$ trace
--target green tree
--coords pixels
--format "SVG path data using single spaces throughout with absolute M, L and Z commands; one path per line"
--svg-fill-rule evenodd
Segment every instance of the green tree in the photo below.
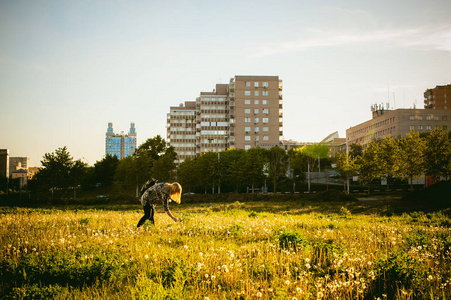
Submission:
M 98 161 L 94 164 L 94 175 L 95 183 L 100 183 L 104 186 L 111 186 L 114 181 L 114 177 L 117 167 L 119 164 L 119 160 L 117 156 L 113 156 L 108 153 L 102 160 Z
M 242 164 L 244 168 L 243 180 L 246 185 L 251 186 L 252 192 L 254 192 L 255 187 L 262 184 L 266 178 L 265 173 L 268 161 L 268 151 L 262 148 L 256 147 L 258 148 L 252 148 L 246 151 L 246 155 L 242 159 Z
M 115 177 L 121 184 L 125 191 L 129 190 L 133 186 L 135 186 L 137 191 L 141 185 L 151 178 L 155 178 L 159 181 L 172 181 L 174 177 L 176 167 L 174 162 L 176 157 L 176 154 L 173 147 L 167 145 L 164 139 L 158 136 L 149 139 L 138 147 L 133 156 L 131 156 L 121 159 L 117 167 Z
M 38 190 L 45 193 L 50 190 L 55 199 L 68 194 L 69 188 L 73 189 L 78 187 L 82 182 L 86 173 L 87 165 L 80 160 L 74 161 L 66 147 L 56 149 L 54 153 L 46 153 L 41 162 L 42 167 L 36 175 L 34 186 Z
M 345 152 L 343 152 L 338 154 L 336 161 L 336 166 L 335 170 L 339 173 L 344 182 L 344 188 L 346 191 L 346 184 L 349 192 L 349 185 L 348 181 L 349 177 L 355 174 L 357 170 L 357 166 L 356 162 L 357 158 L 351 158 L 349 154 Z
M 425 146 L 424 155 L 425 171 L 426 175 L 430 177 L 435 181 L 439 181 L 441 176 L 445 177 L 449 175 L 450 171 L 451 149 L 450 151 L 451 145 L 448 136 L 448 132 L 441 127 L 439 127 L 429 132 L 425 139 Z
M 158 178 L 160 181 L 165 182 L 173 182 L 175 178 L 175 167 L 176 169 L 174 158 L 170 155 L 164 155 L 154 162 L 151 173 L 154 178 Z
M 200 185 L 199 182 L 200 174 L 199 169 L 197 166 L 197 158 L 192 159 L 187 157 L 179 166 L 177 170 L 177 178 L 178 182 L 182 185 L 183 189 L 189 192 L 193 191 L 198 189 Z
M 320 167 L 319 163 L 320 159 L 324 159 L 328 157 L 329 149 L 329 147 L 323 144 L 313 144 L 313 145 L 302 148 L 304 153 L 308 158 L 308 159 L 310 166 L 310 170 L 314 170 L 315 168 L 319 171 L 320 171 Z
M 115 173 L 115 180 L 121 185 L 125 192 L 129 187 L 130 187 L 136 184 L 136 170 L 135 159 L 131 155 L 120 160 Z
M 162 182 L 164 178 L 158 178 L 158 176 L 163 175 L 163 177 L 167 177 L 175 171 L 175 164 L 168 163 L 171 159 L 175 161 L 177 155 L 175 152 L 173 147 L 168 145 L 164 139 L 159 134 L 156 137 L 148 139 L 142 144 L 138 148 L 135 152 L 134 157 L 136 160 L 135 164 L 136 180 L 136 185 L 141 185 L 150 178 L 152 177 Z M 155 170 L 158 170 L 158 174 L 153 174 L 154 169 L 153 169 L 155 162 L 161 158 L 164 157 L 164 165 L 170 169 L 164 172 L 159 168 L 163 167 L 161 162 Z
M 361 157 L 356 158 L 358 163 L 357 168 L 359 172 L 359 180 L 363 183 L 368 185 L 368 194 L 371 190 L 371 183 L 375 180 L 381 178 L 381 171 L 380 164 L 378 161 L 379 143 L 373 140 L 373 141 L 369 143 L 367 148 L 364 151 Z
M 389 135 L 380 141 L 376 157 L 380 167 L 381 171 L 381 176 L 386 179 L 389 191 L 390 189 L 390 183 L 394 174 L 397 172 L 397 168 L 398 164 L 396 163 L 398 158 L 396 154 L 399 153 L 398 149 L 398 145 L 396 141 Z
M 303 152 L 303 148 L 291 148 L 288 152 L 288 154 L 290 158 L 290 168 L 293 169 L 293 174 L 294 172 L 295 177 L 301 176 L 301 179 L 305 179 L 305 172 L 307 172 L 308 159 L 307 155 Z
M 280 177 L 282 177 L 286 172 L 289 165 L 289 157 L 285 150 L 277 146 L 272 146 L 268 153 L 269 159 L 269 174 L 273 181 L 274 194 L 276 191 L 276 184 Z
M 353 158 L 362 157 L 363 153 L 363 146 L 358 144 L 351 144 L 349 147 L 349 154 L 351 158 Z
M 424 151 L 425 143 L 418 132 L 411 130 L 406 136 L 405 138 L 401 137 L 398 141 L 399 146 L 395 154 L 397 158 L 396 161 L 396 176 L 400 178 L 406 178 L 410 179 L 411 185 L 411 189 L 413 189 L 413 178 L 419 178 L 424 172 Z
M 221 177 L 222 184 L 229 188 L 231 190 L 239 191 L 240 185 L 243 181 L 243 176 L 245 172 L 243 163 L 246 152 L 244 149 L 229 149 L 220 153 L 220 168 L 222 172 Z

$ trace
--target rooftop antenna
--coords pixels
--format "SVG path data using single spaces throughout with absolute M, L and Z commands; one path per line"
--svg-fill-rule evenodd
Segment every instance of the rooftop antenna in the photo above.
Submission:
M 394 106 L 393 109 L 396 109 L 396 104 L 395 97 L 395 93 L 393 92 L 394 105 L 393 103 Z
M 389 95 L 390 95 L 389 82 L 388 80 L 387 85 L 387 101 L 390 102 Z

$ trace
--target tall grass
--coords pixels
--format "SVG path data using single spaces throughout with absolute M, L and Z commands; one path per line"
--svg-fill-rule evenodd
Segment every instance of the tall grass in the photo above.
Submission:
M 389 217 L 353 214 L 345 207 L 330 205 L 334 213 L 302 212 L 306 204 L 284 203 L 281 212 L 271 212 L 271 207 L 278 207 L 278 203 L 264 203 L 259 209 L 245 203 L 174 207 L 174 212 L 183 222 L 174 223 L 163 213 L 156 214 L 156 227 L 149 222 L 137 230 L 136 224 L 142 214 L 139 205 L 136 210 L 80 209 L 65 210 L 49 209 L 4 208 L 0 217 L 0 294 L 5 299 L 94 299 L 302 299 L 451 299 L 451 240 L 450 219 L 442 213 L 423 214 L 415 213 Z

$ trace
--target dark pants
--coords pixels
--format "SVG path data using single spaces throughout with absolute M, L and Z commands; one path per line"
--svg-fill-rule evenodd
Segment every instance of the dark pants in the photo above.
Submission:
M 145 203 L 147 204 L 143 207 L 144 209 L 144 216 L 142 217 L 138 223 L 137 227 L 139 227 L 144 224 L 144 223 L 148 218 L 154 225 L 154 205 L 150 205 L 149 203 Z

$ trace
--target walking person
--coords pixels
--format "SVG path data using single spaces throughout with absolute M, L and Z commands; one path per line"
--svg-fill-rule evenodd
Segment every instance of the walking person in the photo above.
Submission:
M 182 186 L 178 183 L 165 183 L 163 182 L 154 184 L 149 187 L 149 182 L 142 187 L 140 201 L 143 206 L 144 210 L 144 215 L 139 221 L 137 226 L 138 228 L 143 225 L 146 220 L 150 220 L 154 225 L 155 204 L 160 200 L 163 204 L 163 208 L 170 218 L 171 217 L 176 223 L 178 220 L 178 218 L 174 217 L 170 211 L 168 205 L 169 201 L 173 201 L 180 204 L 181 200 Z M 153 182 L 157 182 L 154 179 Z

